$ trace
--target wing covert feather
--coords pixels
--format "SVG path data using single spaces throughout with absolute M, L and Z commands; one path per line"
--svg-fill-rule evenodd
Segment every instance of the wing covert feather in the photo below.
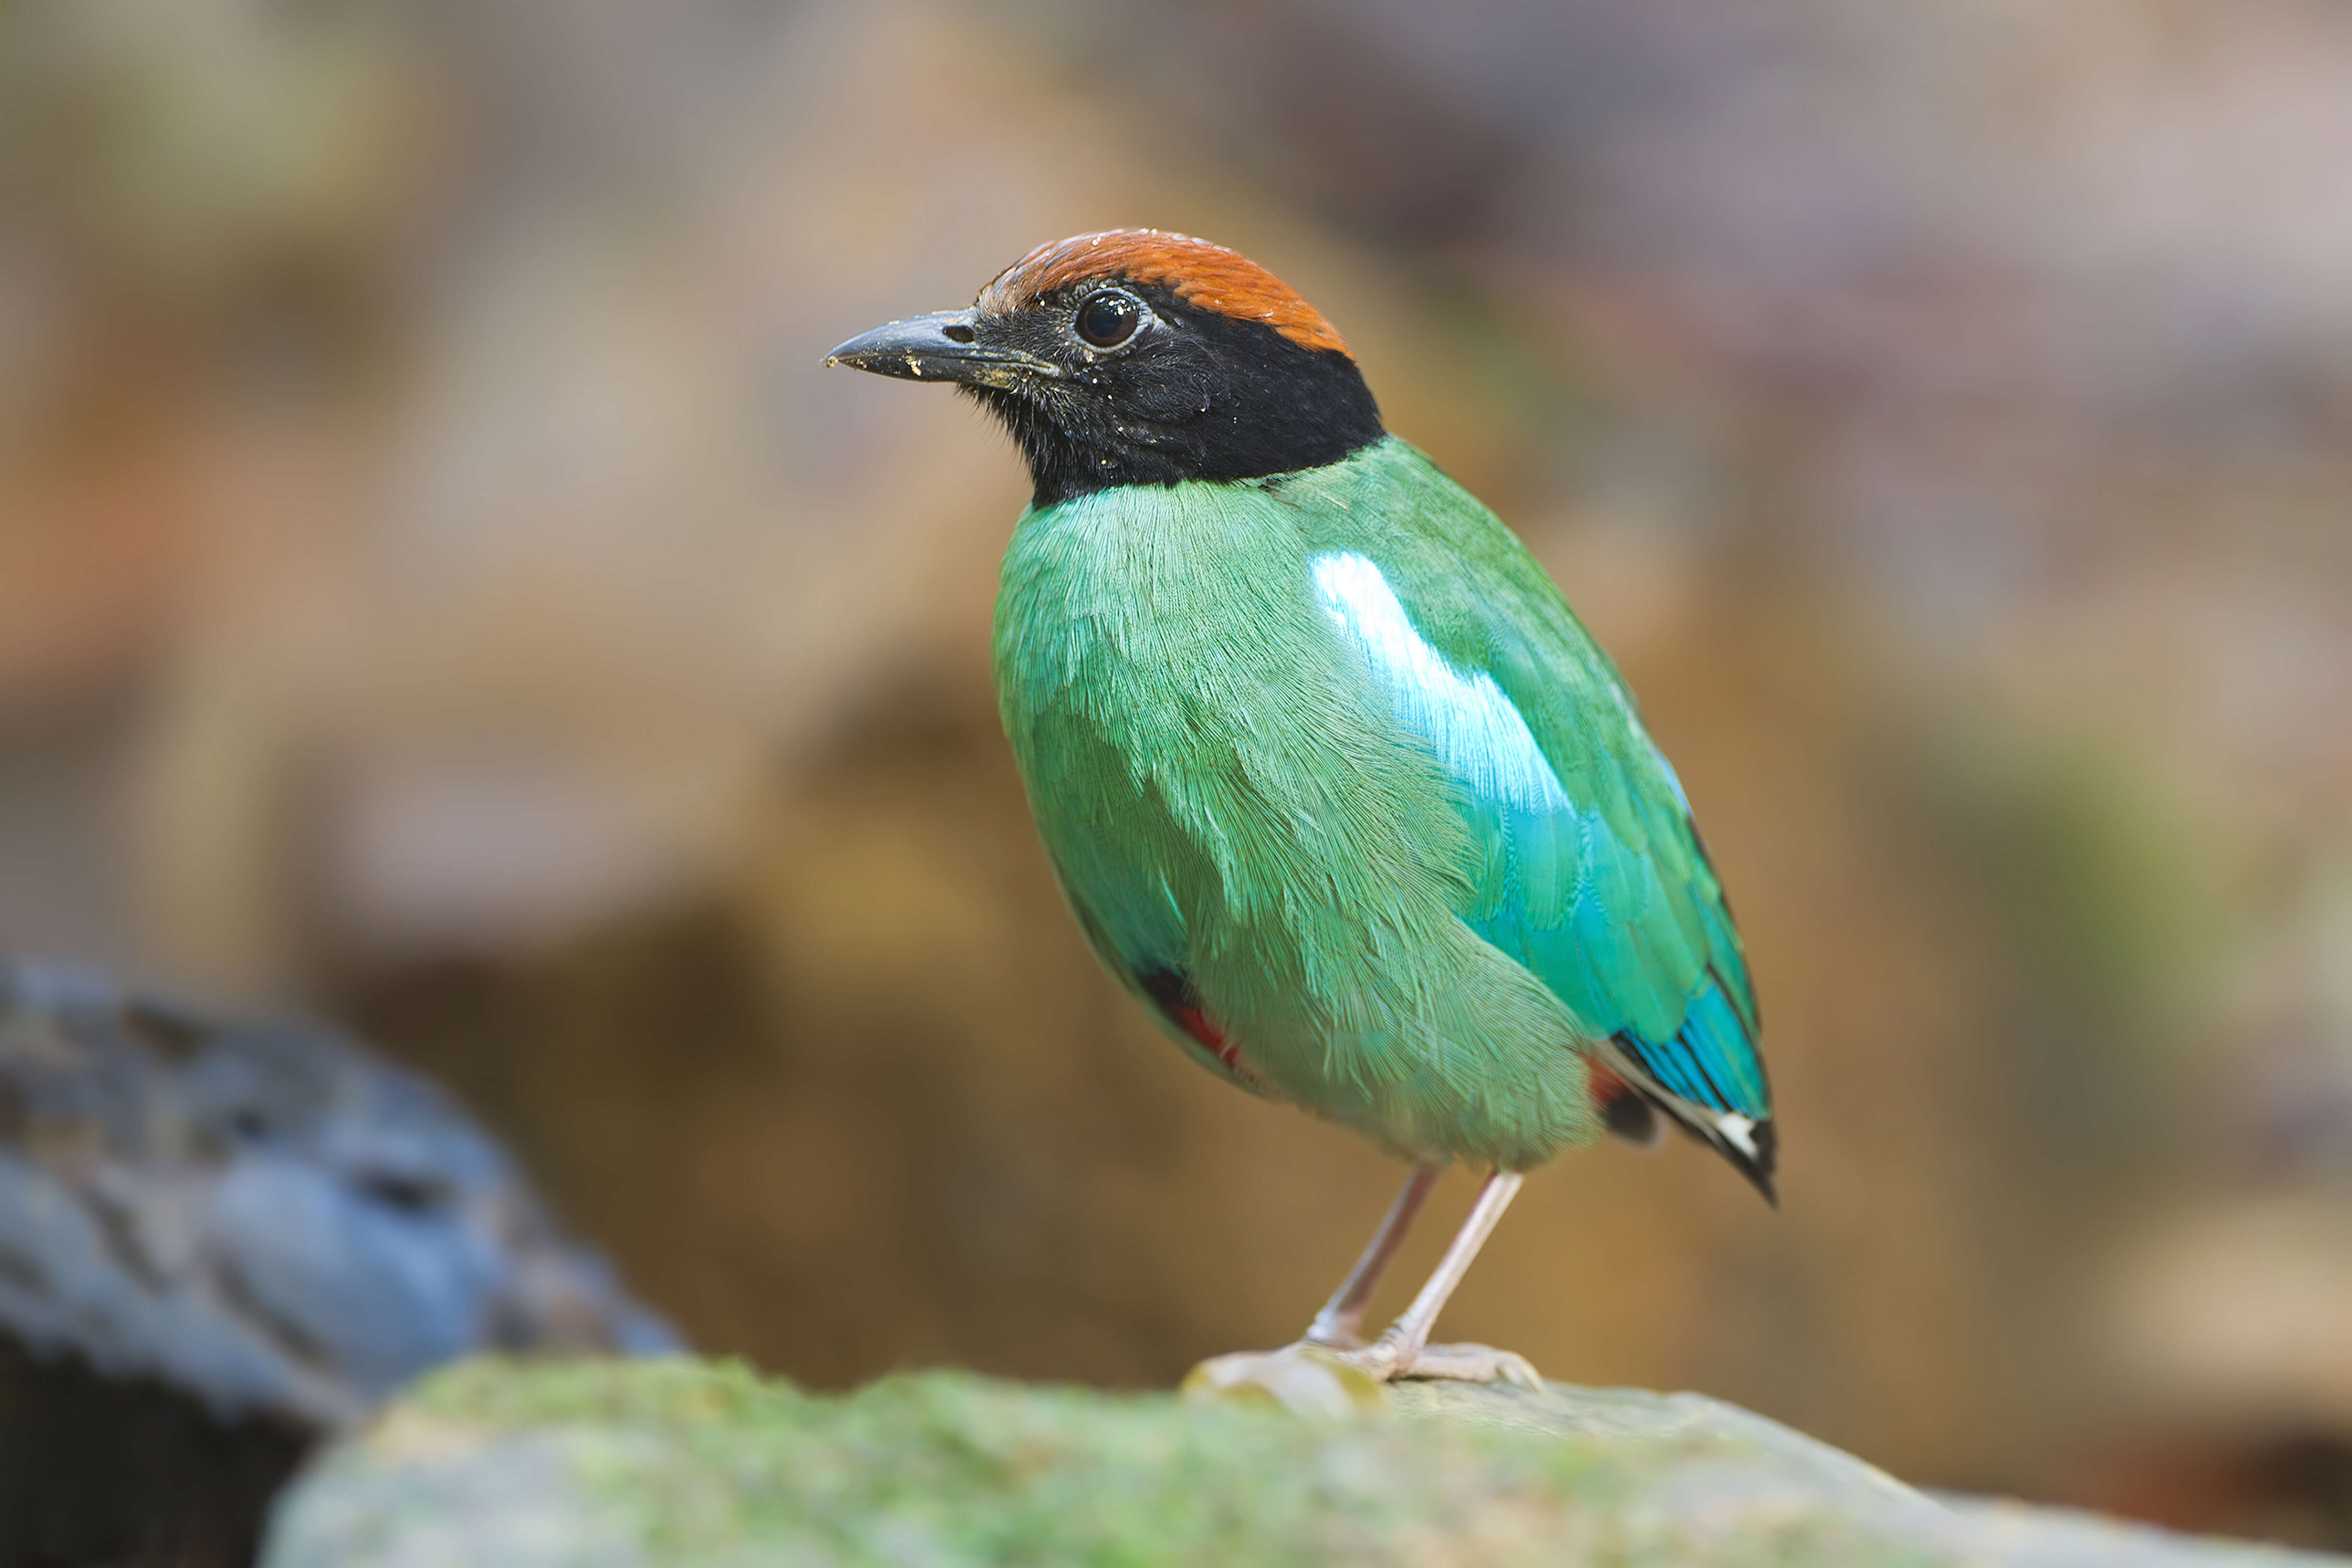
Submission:
M 1427 744 L 1457 789 L 1457 805 L 1480 856 L 1462 919 L 1538 976 L 1645 1089 L 1658 1091 L 1686 1121 L 1704 1121 L 1769 1176 L 1769 1142 L 1754 1136 L 1770 1118 L 1770 1095 L 1756 1044 L 1759 1023 L 1739 938 L 1678 780 L 1646 732 L 1618 674 L 1536 562 L 1492 514 L 1412 448 L 1398 441 L 1398 460 L 1353 474 L 1351 494 L 1314 496 L 1314 474 L 1284 481 L 1301 492 L 1302 515 L 1326 520 L 1312 559 L 1313 587 L 1330 622 L 1359 648 L 1402 724 Z

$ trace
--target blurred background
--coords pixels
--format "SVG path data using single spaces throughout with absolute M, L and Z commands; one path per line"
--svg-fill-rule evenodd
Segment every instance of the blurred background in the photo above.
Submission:
M 698 1345 L 824 1388 L 918 1363 L 1118 1385 L 1165 1385 L 1202 1355 L 1293 1338 L 1355 1255 L 1402 1173 L 1346 1135 L 1235 1093 L 1181 1058 L 1096 968 L 1055 894 L 997 729 L 986 659 L 996 560 L 1027 489 L 1009 446 L 961 399 L 817 367 L 826 347 L 884 319 L 959 304 L 1033 243 L 1092 227 L 1157 225 L 1231 243 L 1301 289 L 1349 338 L 1390 418 L 1523 532 L 1625 670 L 1692 795 L 1749 938 L 1785 1134 L 1780 1212 L 1689 1146 L 1573 1155 L 1533 1181 L 1445 1320 L 1573 1382 L 1697 1388 L 1786 1420 L 1917 1481 L 2109 1507 L 2174 1523 L 2352 1546 L 2352 13 L 2329 1 L 1555 0 L 760 4 L 748 0 L 18 0 L 0 7 L 0 949 L 89 960 L 229 1003 L 299 1004 L 442 1079 L 512 1143 L 565 1216 Z M 1398 1306 L 1468 1198 L 1457 1173 L 1380 1305 Z

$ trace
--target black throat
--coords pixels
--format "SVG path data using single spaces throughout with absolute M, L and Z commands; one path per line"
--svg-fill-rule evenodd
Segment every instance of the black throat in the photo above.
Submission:
M 1086 363 L 1052 343 L 1066 374 L 1013 387 L 966 386 L 1005 424 L 1029 463 L 1036 508 L 1114 487 L 1247 479 L 1324 466 L 1370 445 L 1385 434 L 1375 402 L 1354 361 L 1344 353 L 1307 349 L 1263 324 L 1189 307 L 1164 288 L 1127 286 L 1156 310 L 1164 324 L 1126 353 Z M 1007 321 L 1007 336 L 1024 336 L 1024 323 Z M 1035 348 L 1049 347 L 1041 331 Z

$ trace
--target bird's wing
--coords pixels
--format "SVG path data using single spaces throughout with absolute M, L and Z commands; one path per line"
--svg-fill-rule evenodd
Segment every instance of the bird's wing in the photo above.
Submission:
M 1486 509 L 1401 441 L 1399 453 L 1360 491 L 1321 515 L 1343 519 L 1311 559 L 1312 591 L 1337 631 L 1355 647 L 1402 726 L 1427 746 L 1449 778 L 1480 858 L 1462 918 L 1544 981 L 1584 1026 L 1607 1067 L 1639 1089 L 1642 1101 L 1610 1108 L 1612 1127 L 1639 1128 L 1643 1100 L 1661 1106 L 1726 1155 L 1769 1196 L 1775 1151 L 1769 1086 L 1758 1047 L 1759 1014 L 1738 934 L 1675 773 L 1647 734 L 1617 673 L 1526 549 Z

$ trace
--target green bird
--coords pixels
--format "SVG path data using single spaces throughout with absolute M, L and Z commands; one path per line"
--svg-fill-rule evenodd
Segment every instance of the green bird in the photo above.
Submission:
M 1285 283 L 1232 250 L 1170 232 L 1118 229 L 1041 246 L 991 281 L 971 308 L 897 321 L 842 343 L 826 363 L 962 387 L 1005 424 L 1026 458 L 1034 488 L 1003 563 L 993 649 L 1002 714 L 1044 843 L 1071 909 L 1099 959 L 1192 1058 L 1244 1087 L 1356 1130 L 1415 1167 L 1381 1229 L 1305 1339 L 1373 1375 L 1533 1380 L 1523 1359 L 1482 1346 L 1431 1346 L 1433 1321 L 1529 1169 L 1605 1131 L 1649 1143 L 1670 1120 L 1717 1150 L 1770 1200 L 1776 1142 L 1754 993 L 1732 915 L 1675 772 L 1646 731 L 1622 678 L 1518 538 L 1420 450 L 1387 431 L 1357 363 L 1333 327 Z M 1446 1163 L 1490 1166 L 1472 1212 L 1434 1276 L 1398 1322 L 1368 1344 L 1360 1331 L 1371 1289 Z

